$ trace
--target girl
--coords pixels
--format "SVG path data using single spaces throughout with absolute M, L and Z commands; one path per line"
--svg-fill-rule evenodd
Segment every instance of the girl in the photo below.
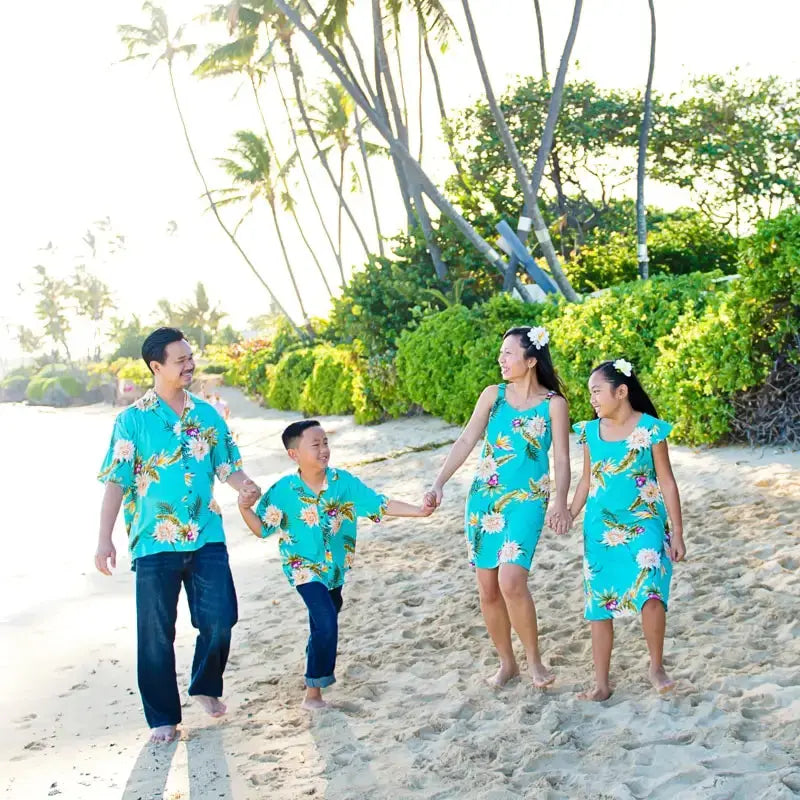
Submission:
M 610 697 L 609 674 L 614 618 L 642 614 L 642 625 L 650 656 L 649 678 L 655 689 L 662 694 L 675 686 L 665 671 L 662 662 L 666 615 L 673 562 L 681 561 L 685 556 L 680 500 L 665 441 L 673 425 L 659 419 L 656 410 L 627 360 L 605 361 L 592 371 L 588 384 L 596 419 L 574 425 L 584 450 L 584 469 L 569 510 L 573 520 L 587 503 L 584 525 L 584 578 L 585 618 L 591 622 L 592 646 L 596 686 L 578 697 L 602 702 Z
M 490 683 L 501 686 L 520 673 L 512 648 L 510 631 L 512 624 L 524 645 L 530 677 L 537 688 L 552 684 L 554 676 L 541 661 L 535 606 L 527 586 L 528 574 L 544 521 L 550 493 L 548 450 L 554 442 L 557 495 L 547 522 L 559 534 L 567 533 L 570 523 L 566 501 L 570 480 L 568 445 L 568 411 L 560 380 L 554 370 L 548 346 L 549 336 L 543 327 L 523 327 L 510 328 L 503 337 L 498 360 L 505 383 L 489 386 L 482 391 L 469 422 L 451 450 L 425 500 L 436 507 L 441 503 L 444 485 L 460 467 L 486 429 L 481 458 L 467 500 L 465 522 L 469 562 L 476 569 L 481 608 L 486 626 L 499 655 L 500 666 Z

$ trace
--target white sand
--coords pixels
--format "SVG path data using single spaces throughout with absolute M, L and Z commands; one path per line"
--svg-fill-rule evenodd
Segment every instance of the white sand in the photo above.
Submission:
M 612 669 L 617 691 L 605 705 L 581 703 L 572 695 L 591 678 L 589 632 L 581 617 L 581 540 L 577 529 L 565 540 L 544 532 L 529 582 L 537 602 L 545 657 L 559 675 L 554 689 L 541 693 L 520 679 L 499 692 L 483 685 L 496 664 L 482 621 L 462 538 L 463 505 L 472 461 L 448 485 L 443 508 L 431 520 L 362 524 L 358 560 L 346 587 L 337 684 L 327 695 L 337 706 L 312 718 L 300 710 L 306 621 L 302 604 L 283 579 L 274 542 L 261 542 L 245 533 L 228 488 L 217 490 L 224 509 L 241 616 L 226 677 L 227 718 L 216 723 L 187 703 L 181 742 L 164 748 L 147 745 L 135 679 L 133 575 L 124 556 L 112 580 L 94 573 L 92 562 L 101 489 L 92 479 L 109 437 L 113 411 L 103 407 L 57 411 L 0 405 L 4 457 L 0 461 L 5 558 L 0 563 L 0 678 L 5 689 L 0 737 L 4 798 L 201 799 L 221 798 L 329 799 L 540 798 L 788 798 L 800 795 L 800 530 L 800 458 L 797 453 L 730 448 L 699 452 L 675 446 L 671 451 L 684 501 L 689 562 L 677 568 L 668 623 L 667 664 L 680 685 L 672 696 L 657 698 L 646 681 L 646 650 L 636 621 L 620 621 Z M 353 468 L 372 485 L 402 499 L 417 500 L 440 464 L 446 449 L 396 455 L 401 448 L 452 439 L 459 431 L 436 419 L 421 417 L 363 429 L 346 418 L 326 419 L 337 464 L 343 466 L 394 453 L 390 459 Z M 293 415 L 261 410 L 226 389 L 248 470 L 265 485 L 286 466 L 277 434 Z M 194 637 L 182 600 L 177 646 L 180 685 L 185 693 Z M 114 539 L 124 549 L 123 530 Z

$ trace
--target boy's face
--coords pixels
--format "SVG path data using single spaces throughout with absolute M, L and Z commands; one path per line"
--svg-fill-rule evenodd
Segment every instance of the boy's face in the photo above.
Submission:
M 330 456 L 330 450 L 326 433 L 321 427 L 316 426 L 305 430 L 296 446 L 288 449 L 289 456 L 297 463 L 301 470 L 314 471 L 324 470 L 328 464 Z

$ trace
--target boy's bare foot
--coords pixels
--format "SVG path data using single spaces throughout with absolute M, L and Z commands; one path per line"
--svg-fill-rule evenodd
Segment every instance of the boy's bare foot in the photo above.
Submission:
M 550 671 L 542 662 L 529 665 L 529 673 L 534 686 L 537 688 L 543 688 L 552 684 L 555 680 L 555 674 Z
M 509 665 L 501 663 L 500 667 L 493 677 L 489 679 L 488 683 L 493 687 L 498 688 L 505 686 L 508 682 L 519 675 L 519 669 L 517 664 L 515 663 Z
M 653 686 L 660 695 L 668 692 L 675 688 L 675 681 L 669 677 L 662 666 L 656 669 L 649 669 L 649 678 Z
M 602 702 L 610 698 L 612 692 L 609 687 L 603 687 L 595 686 L 593 689 L 582 692 L 577 695 L 578 699 L 598 702 Z
M 226 705 L 217 698 L 203 695 L 194 695 L 193 697 L 204 710 L 211 716 L 215 718 L 221 717 L 226 713 L 227 709 Z
M 152 743 L 164 744 L 169 743 L 176 739 L 178 734 L 176 725 L 166 725 L 164 726 L 159 726 L 151 729 L 150 737 L 149 741 Z

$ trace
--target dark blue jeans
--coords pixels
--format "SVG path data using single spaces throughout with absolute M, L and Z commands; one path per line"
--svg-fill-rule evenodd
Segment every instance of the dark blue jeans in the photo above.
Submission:
M 334 674 L 338 640 L 338 616 L 343 603 L 341 586 L 331 590 L 319 582 L 311 582 L 295 587 L 308 608 L 310 633 L 306 650 L 307 660 L 305 680 L 306 686 L 314 688 L 324 688 L 336 682 Z
M 221 697 L 223 689 L 222 677 L 229 653 L 232 628 L 237 621 L 237 601 L 225 543 L 210 543 L 194 551 L 182 553 L 168 552 L 139 557 L 135 562 L 138 654 L 138 683 L 147 722 L 150 727 L 178 724 L 181 720 L 181 707 L 176 676 L 174 643 L 178 601 L 181 585 L 185 586 L 192 624 L 199 632 L 196 642 L 189 694 Z

